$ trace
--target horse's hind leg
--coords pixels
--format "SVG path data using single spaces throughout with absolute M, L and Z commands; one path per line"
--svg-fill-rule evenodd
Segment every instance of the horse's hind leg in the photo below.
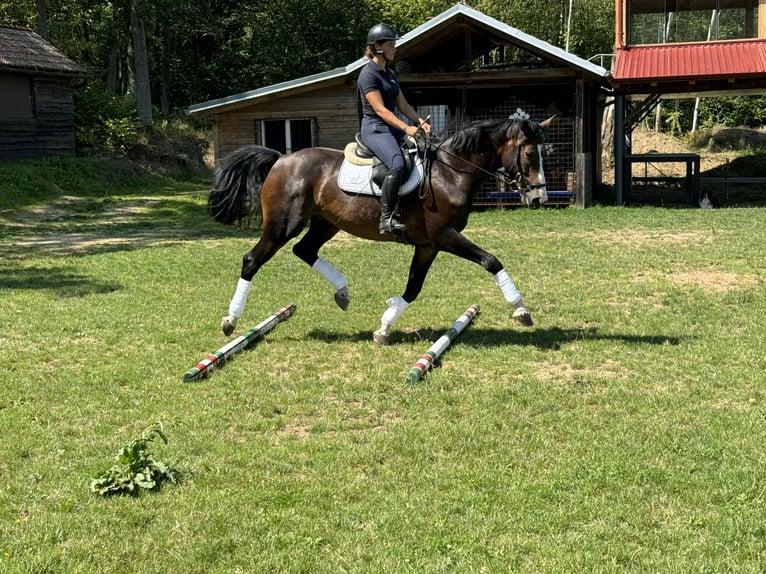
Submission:
M 336 291 L 334 297 L 336 303 L 343 311 L 347 310 L 349 303 L 349 295 L 346 278 L 328 262 L 322 258 L 318 256 L 318 250 L 338 233 L 338 228 L 321 218 L 315 216 L 311 221 L 308 231 L 293 247 L 293 253 L 331 283 Z
M 388 308 L 382 315 L 380 328 L 373 333 L 373 341 L 379 345 L 387 345 L 391 328 L 407 308 L 417 297 L 422 289 L 427 274 L 439 250 L 429 247 L 416 246 L 409 272 L 408 281 L 403 295 L 387 299 Z
M 241 274 L 235 293 L 230 302 L 228 315 L 222 319 L 221 328 L 224 334 L 228 336 L 233 332 L 237 324 L 239 317 L 243 314 L 248 295 L 252 287 L 252 279 L 259 269 L 274 256 L 277 251 L 300 232 L 303 226 L 299 225 L 292 228 L 289 233 L 273 233 L 270 227 L 265 228 L 262 236 L 256 244 L 243 258 Z

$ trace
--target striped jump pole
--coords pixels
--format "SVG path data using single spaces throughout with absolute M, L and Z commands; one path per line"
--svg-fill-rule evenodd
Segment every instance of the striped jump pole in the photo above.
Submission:
M 424 375 L 427 370 L 431 368 L 434 362 L 480 312 L 479 305 L 475 304 L 470 306 L 444 334 L 416 361 L 406 378 L 406 383 L 414 384 Z
M 202 360 L 185 374 L 183 378 L 184 382 L 188 382 L 204 378 L 215 368 L 219 368 L 231 357 L 276 328 L 278 324 L 288 319 L 296 311 L 296 305 L 290 304 L 281 308 L 252 329 L 236 338 Z

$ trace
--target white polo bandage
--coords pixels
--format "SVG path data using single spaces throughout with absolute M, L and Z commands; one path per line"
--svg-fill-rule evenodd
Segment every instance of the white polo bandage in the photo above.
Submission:
M 244 279 L 240 278 L 237 284 L 237 287 L 234 295 L 230 303 L 229 310 L 229 315 L 238 318 L 243 314 L 247 298 L 252 286 L 252 282 Z
M 409 305 L 401 296 L 397 296 L 391 298 L 386 301 L 389 307 L 382 316 L 381 323 L 389 326 L 394 324 L 402 315 Z
M 506 271 L 503 269 L 493 276 L 493 278 L 496 284 L 501 290 L 507 302 L 516 307 L 517 307 L 523 304 L 522 297 L 520 293 Z
M 344 276 L 338 271 L 328 262 L 320 257 L 319 257 L 312 266 L 313 269 L 323 277 L 328 280 L 337 291 L 347 286 L 347 282 Z

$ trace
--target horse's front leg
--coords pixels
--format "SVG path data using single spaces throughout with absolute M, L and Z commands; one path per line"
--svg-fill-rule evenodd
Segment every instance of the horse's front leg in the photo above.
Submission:
M 445 251 L 478 264 L 493 275 L 494 282 L 500 289 L 506 301 L 515 308 L 512 318 L 517 324 L 528 327 L 533 325 L 531 314 L 524 304 L 522 296 L 499 260 L 492 254 L 477 246 L 453 228 L 443 234 L 440 248 Z
M 401 316 L 407 308 L 417 297 L 422 289 L 427 274 L 439 250 L 430 247 L 416 246 L 410 268 L 407 284 L 403 295 L 394 297 L 387 300 L 388 308 L 382 315 L 380 328 L 373 333 L 373 341 L 379 345 L 384 345 L 388 344 L 391 327 Z
M 349 307 L 350 297 L 346 278 L 327 261 L 318 256 L 319 249 L 337 234 L 339 229 L 320 217 L 313 217 L 311 221 L 308 231 L 293 247 L 293 253 L 328 281 L 335 289 L 334 299 L 337 305 L 344 311 Z

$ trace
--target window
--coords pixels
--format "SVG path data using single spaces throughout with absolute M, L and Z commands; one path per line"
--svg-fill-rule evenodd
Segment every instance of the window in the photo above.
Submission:
M 265 120 L 261 122 L 261 140 L 265 146 L 275 149 L 283 153 L 290 153 L 313 145 L 312 123 L 312 119 L 288 119 L 286 120 Z
M 32 119 L 34 116 L 32 81 L 30 77 L 21 75 L 7 74 L 0 74 L 0 99 L 3 103 L 0 106 L 0 118 L 5 119 Z
M 758 31 L 758 3 L 753 0 L 625 0 L 630 20 L 630 45 L 661 43 L 688 42 L 700 42 L 720 40 L 756 38 Z

